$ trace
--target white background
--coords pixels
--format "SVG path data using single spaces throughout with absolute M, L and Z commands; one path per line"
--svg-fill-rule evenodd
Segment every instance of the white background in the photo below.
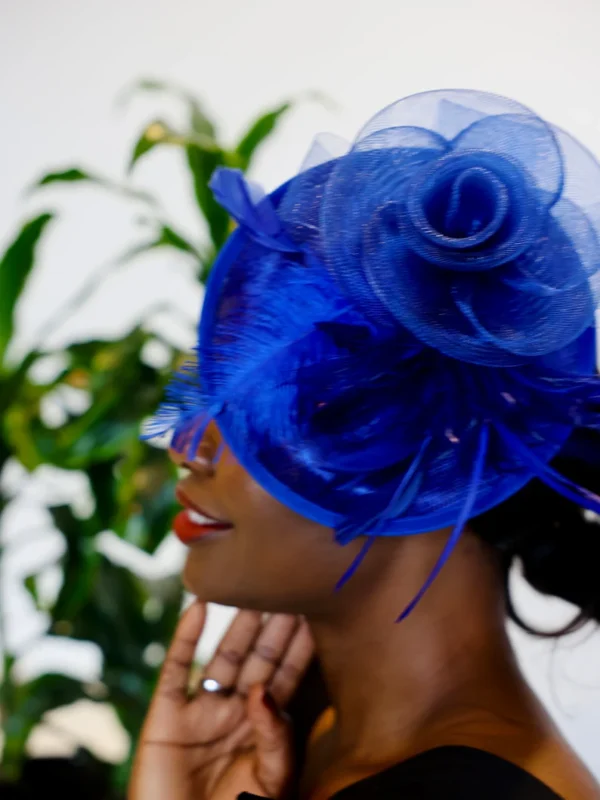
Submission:
M 405 94 L 438 87 L 478 88 L 513 96 L 570 131 L 600 156 L 600 47 L 600 3 L 596 0 L 368 0 L 230 0 L 226 3 L 191 0 L 0 0 L 0 245 L 5 244 L 25 213 L 48 205 L 64 212 L 41 251 L 41 262 L 19 312 L 19 348 L 34 340 L 41 325 L 90 273 L 136 239 L 135 210 L 90 190 L 51 193 L 34 199 L 24 197 L 24 189 L 45 170 L 77 164 L 119 179 L 137 131 L 156 115 L 177 118 L 178 107 L 157 97 L 139 99 L 124 109 L 115 108 L 117 93 L 140 77 L 176 80 L 202 97 L 226 137 L 234 138 L 257 111 L 307 90 L 322 90 L 338 104 L 334 110 L 305 102 L 292 113 L 255 164 L 254 175 L 270 189 L 296 171 L 314 133 L 326 129 L 349 138 L 375 110 Z M 600 777 L 600 636 L 592 631 L 554 645 L 514 634 L 526 672 L 572 742 Z M 122 269 L 76 319 L 60 328 L 49 344 L 58 344 L 74 336 L 118 335 L 142 310 L 160 299 L 173 299 L 187 315 L 196 316 L 202 299 L 185 262 L 158 254 Z M 176 152 L 153 154 L 137 173 L 138 185 L 159 193 L 171 219 L 191 235 L 200 236 L 186 177 Z M 28 607 L 15 579 L 24 559 L 51 560 L 61 547 L 49 534 L 34 552 L 12 554 L 11 575 L 3 575 L 3 609 L 9 616 L 7 635 L 15 647 L 26 647 L 43 629 L 43 622 Z M 41 492 L 57 492 L 55 475 L 44 473 L 15 511 L 11 530 L 1 531 L 5 541 L 15 543 L 17 520 L 41 521 L 35 509 Z M 516 590 L 529 619 L 550 623 L 565 619 L 565 604 L 538 599 L 516 578 Z M 39 660 L 56 659 L 73 672 L 99 669 L 92 652 L 69 652 L 46 645 L 27 650 Z M 169 543 L 160 564 L 137 560 L 138 567 L 157 573 L 175 568 L 181 556 L 175 545 Z M 59 481 L 62 490 L 81 503 L 84 486 Z

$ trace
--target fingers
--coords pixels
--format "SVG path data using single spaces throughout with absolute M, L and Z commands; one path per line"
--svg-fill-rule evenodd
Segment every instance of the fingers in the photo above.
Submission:
M 279 707 L 284 708 L 292 697 L 310 663 L 315 651 L 314 641 L 307 622 L 302 620 L 297 628 L 270 683 L 269 690 Z
M 280 707 L 284 707 L 295 692 L 314 654 L 314 643 L 307 623 L 296 616 L 284 614 L 274 614 L 264 624 L 260 612 L 242 610 L 237 614 L 222 640 L 214 656 L 204 670 L 202 677 L 216 679 L 225 689 L 234 689 L 237 694 L 247 695 L 250 687 L 255 684 L 266 685 Z
M 293 748 L 290 728 L 274 701 L 261 685 L 253 685 L 249 691 L 247 708 L 249 720 L 253 728 L 256 754 L 255 778 L 269 797 L 280 797 L 293 773 Z
M 270 682 L 286 653 L 288 647 L 298 626 L 298 618 L 291 615 L 275 614 L 268 619 L 257 638 L 237 678 L 237 691 L 241 694 L 247 695 L 251 685 L 259 683 L 265 685 Z
M 231 688 L 236 686 L 238 677 L 247 658 L 249 651 L 261 630 L 262 624 L 262 613 L 255 611 L 241 610 L 234 618 L 219 645 L 213 657 L 204 669 L 203 677 L 215 679 L 225 688 Z
M 190 672 L 197 644 L 203 629 L 206 616 L 206 605 L 196 601 L 184 612 L 177 626 L 160 673 L 155 694 L 156 702 L 166 701 L 184 704 L 187 700 Z

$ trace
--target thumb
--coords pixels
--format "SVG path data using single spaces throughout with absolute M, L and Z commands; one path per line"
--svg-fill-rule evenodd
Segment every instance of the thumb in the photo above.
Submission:
M 271 696 L 262 685 L 255 685 L 250 689 L 247 710 L 248 718 L 253 728 L 256 751 L 255 777 L 269 796 L 278 797 L 286 790 L 293 773 L 293 748 L 292 737 L 289 723 Z

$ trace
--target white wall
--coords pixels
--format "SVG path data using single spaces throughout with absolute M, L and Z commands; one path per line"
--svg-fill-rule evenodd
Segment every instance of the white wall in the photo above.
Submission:
M 47 168 L 79 163 L 116 177 L 120 176 L 135 133 L 162 105 L 158 98 L 139 100 L 126 111 L 114 111 L 116 93 L 137 78 L 151 76 L 178 81 L 202 96 L 228 136 L 234 136 L 257 110 L 306 89 L 321 89 L 340 104 L 335 112 L 305 103 L 290 117 L 255 167 L 255 176 L 271 188 L 295 171 L 314 133 L 325 128 L 349 137 L 370 114 L 394 99 L 416 91 L 447 86 L 479 88 L 513 96 L 534 107 L 543 116 L 569 129 L 600 156 L 599 46 L 600 4 L 597 0 L 412 0 L 305 0 L 301 3 L 280 0 L 230 0 L 226 4 L 199 0 L 0 0 L 0 244 L 4 243 L 26 208 L 38 207 L 41 201 L 23 201 L 22 189 Z M 31 341 L 43 320 L 97 267 L 134 239 L 133 213 L 92 192 L 80 191 L 75 198 L 56 191 L 47 200 L 64 210 L 65 220 L 56 226 L 42 254 L 42 262 L 19 314 L 21 345 Z M 590 632 L 586 641 L 551 644 L 515 636 L 526 671 L 577 748 L 600 776 L 600 637 Z M 195 316 L 202 300 L 185 267 L 159 255 L 121 271 L 78 318 L 55 334 L 55 344 L 73 335 L 118 333 L 139 310 L 166 295 Z M 139 184 L 159 192 L 174 221 L 193 234 L 195 222 L 189 191 L 174 153 L 154 156 L 139 170 Z M 524 605 L 536 619 L 551 621 L 564 615 L 564 605 L 540 600 L 519 583 Z M 35 631 L 19 618 L 18 629 Z

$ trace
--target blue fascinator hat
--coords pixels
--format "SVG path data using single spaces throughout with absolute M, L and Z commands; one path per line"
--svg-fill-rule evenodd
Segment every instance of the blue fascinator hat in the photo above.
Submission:
M 218 169 L 211 181 L 212 193 L 238 224 L 212 269 L 200 322 L 197 355 L 170 384 L 167 397 L 147 433 L 173 431 L 173 447 L 195 451 L 206 426 L 213 419 L 237 459 L 268 492 L 293 510 L 333 529 L 340 544 L 364 535 L 366 545 L 339 585 L 349 578 L 375 536 L 411 535 L 452 525 L 452 533 L 428 582 L 402 616 L 408 613 L 441 569 L 468 520 L 502 502 L 536 477 L 584 508 L 600 513 L 600 498 L 557 473 L 549 463 L 584 428 L 600 429 L 600 386 L 595 367 L 595 322 L 600 276 L 600 165 L 580 143 L 515 101 L 483 92 L 450 90 L 418 94 L 393 103 L 368 122 L 350 146 L 326 139 L 317 141 L 299 174 L 268 196 L 234 169 Z

